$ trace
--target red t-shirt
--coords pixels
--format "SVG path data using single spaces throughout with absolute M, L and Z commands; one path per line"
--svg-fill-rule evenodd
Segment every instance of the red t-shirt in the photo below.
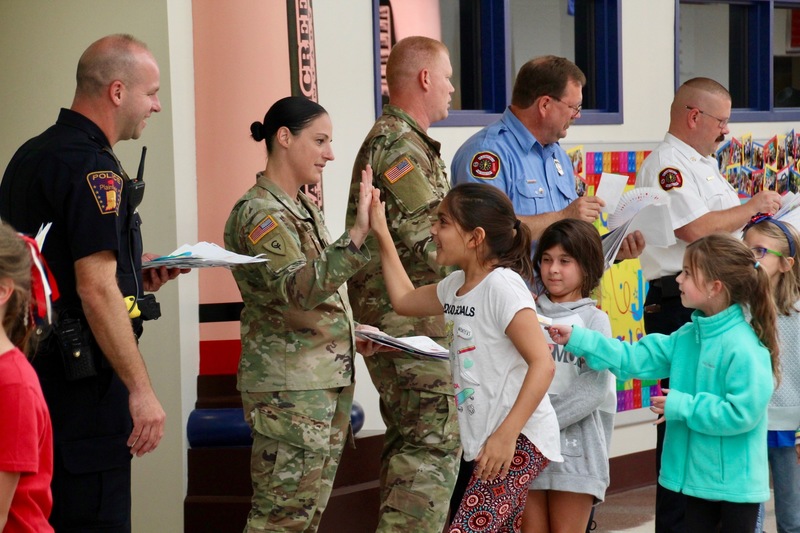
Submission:
M 52 498 L 50 486 L 53 470 L 53 447 L 52 428 L 48 409 L 35 371 L 22 353 L 16 349 L 0 354 L 0 471 L 20 473 L 19 481 L 11 503 L 8 520 L 3 533 L 37 533 L 54 531 L 47 521 L 52 508 Z

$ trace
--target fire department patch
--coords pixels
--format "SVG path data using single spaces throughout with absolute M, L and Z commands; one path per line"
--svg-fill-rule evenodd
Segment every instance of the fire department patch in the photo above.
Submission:
M 668 191 L 674 188 L 679 188 L 682 186 L 683 182 L 682 176 L 679 170 L 669 167 L 662 170 L 659 174 L 659 185 L 664 191 Z
M 112 171 L 99 171 L 87 174 L 87 182 L 90 187 L 99 207 L 101 214 L 118 214 L 120 198 L 123 185 L 123 181 L 121 177 Z
M 473 158 L 470 165 L 471 172 L 473 176 L 479 179 L 494 179 L 498 174 L 500 167 L 500 159 L 496 154 L 489 152 L 478 152 Z

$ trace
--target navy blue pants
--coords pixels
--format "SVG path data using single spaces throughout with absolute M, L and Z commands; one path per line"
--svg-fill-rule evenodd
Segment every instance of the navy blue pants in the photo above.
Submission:
M 66 380 L 60 353 L 45 346 L 31 361 L 39 377 L 52 420 L 54 441 L 53 506 L 50 523 L 58 533 L 85 533 L 100 532 L 129 533 L 131 529 L 131 455 L 126 442 L 132 431 L 132 422 L 129 411 L 127 389 L 101 356 L 96 358 L 97 376 L 71 381 Z

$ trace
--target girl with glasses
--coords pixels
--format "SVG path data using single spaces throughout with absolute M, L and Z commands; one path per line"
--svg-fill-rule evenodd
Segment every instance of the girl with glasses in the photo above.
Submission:
M 745 227 L 743 240 L 751 249 L 764 270 L 768 274 L 777 311 L 777 329 L 780 342 L 781 362 L 781 382 L 776 388 L 768 407 L 768 427 L 767 440 L 769 465 L 772 475 L 778 533 L 800 531 L 800 262 L 797 257 L 797 248 L 800 238 L 794 227 L 765 215 L 759 215 Z

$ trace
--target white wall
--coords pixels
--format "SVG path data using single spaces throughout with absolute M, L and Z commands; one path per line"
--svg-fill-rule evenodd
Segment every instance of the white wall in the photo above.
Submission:
M 120 32 L 131 33 L 148 43 L 161 67 L 161 114 L 151 117 L 141 139 L 120 143 L 114 149 L 129 173 L 136 171 L 142 145 L 148 146 L 145 200 L 141 207 L 146 251 L 169 253 L 196 233 L 194 182 L 194 140 L 192 94 L 191 25 L 189 0 L 141 0 L 134 2 L 119 0 L 73 0 L 65 3 L 46 0 L 3 0 L 0 4 L 0 63 L 3 67 L 3 82 L 0 86 L 0 98 L 4 103 L 0 125 L 0 165 L 3 169 L 17 147 L 55 122 L 60 107 L 70 107 L 74 91 L 76 62 L 86 47 L 100 36 Z M 147 324 L 141 348 L 157 394 L 167 414 L 166 434 L 156 452 L 133 460 L 133 500 L 134 530 L 144 532 L 178 532 L 183 530 L 183 500 L 185 493 L 186 451 L 185 420 L 194 403 L 194 385 L 197 372 L 197 285 L 194 273 L 165 287 L 158 294 L 164 316 Z

